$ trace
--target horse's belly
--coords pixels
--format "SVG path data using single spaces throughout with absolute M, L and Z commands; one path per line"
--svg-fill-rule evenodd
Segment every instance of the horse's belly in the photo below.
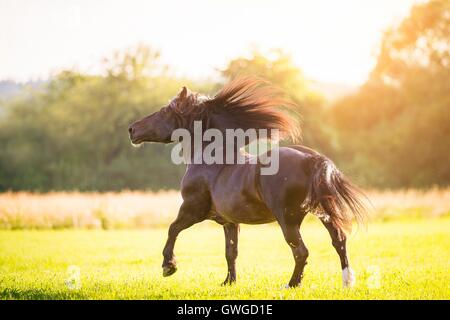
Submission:
M 266 207 L 264 203 L 251 199 L 247 199 L 240 195 L 228 195 L 227 199 L 223 200 L 213 201 L 214 205 L 214 214 L 222 218 L 226 221 L 235 223 L 254 224 L 258 224 L 269 223 L 275 221 L 275 218 L 271 211 Z
M 234 223 L 257 224 L 268 223 L 274 221 L 275 217 L 262 200 L 258 190 L 259 172 L 257 166 L 252 164 L 247 164 L 243 165 L 235 165 L 227 166 L 222 169 L 220 174 L 212 185 L 211 194 L 213 209 L 214 213 L 225 220 Z

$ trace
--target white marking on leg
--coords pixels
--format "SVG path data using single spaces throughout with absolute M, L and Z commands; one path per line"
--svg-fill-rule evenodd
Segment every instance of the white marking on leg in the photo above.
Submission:
M 356 281 L 355 273 L 354 272 L 350 267 L 347 267 L 342 270 L 342 273 L 343 287 L 352 287 L 355 285 Z
M 321 211 L 322 212 L 316 212 L 314 213 L 318 218 L 324 222 L 329 222 L 331 221 L 331 217 L 326 213 Z

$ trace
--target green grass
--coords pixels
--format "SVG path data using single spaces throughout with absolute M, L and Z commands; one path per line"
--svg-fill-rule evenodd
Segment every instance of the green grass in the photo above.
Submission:
M 163 278 L 161 267 L 162 257 L 161 252 L 168 232 L 164 229 L 131 231 L 0 231 L 0 298 L 5 299 L 450 299 L 450 218 L 378 223 L 371 224 L 367 231 L 361 230 L 349 239 L 350 262 L 357 274 L 357 285 L 351 289 L 341 289 L 341 274 L 338 257 L 331 245 L 327 232 L 319 223 L 308 221 L 302 227 L 302 233 L 310 253 L 302 287 L 294 289 L 280 289 L 288 281 L 293 267 L 293 259 L 277 225 L 242 226 L 239 248 L 237 285 L 224 287 L 218 285 L 224 280 L 226 273 L 223 232 L 221 226 L 206 224 L 195 226 L 181 234 L 176 246 L 178 270 L 172 277 Z M 71 288 L 67 283 L 70 265 L 78 266 L 80 272 L 81 288 Z

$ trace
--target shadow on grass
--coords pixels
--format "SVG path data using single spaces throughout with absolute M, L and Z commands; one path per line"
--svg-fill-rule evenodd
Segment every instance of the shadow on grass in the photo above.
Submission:
M 88 297 L 80 292 L 75 291 L 65 292 L 60 292 L 37 288 L 31 289 L 15 289 L 7 288 L 0 291 L 0 299 L 5 300 L 65 300 L 69 299 L 82 300 L 88 299 Z

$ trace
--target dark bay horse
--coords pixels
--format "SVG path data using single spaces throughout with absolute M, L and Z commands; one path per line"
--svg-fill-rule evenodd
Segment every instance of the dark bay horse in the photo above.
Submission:
M 224 227 L 228 273 L 223 284 L 231 284 L 236 281 L 236 272 L 235 263 L 238 253 L 238 243 L 239 223 L 260 224 L 278 221 L 285 239 L 292 251 L 295 262 L 295 267 L 288 285 L 293 288 L 301 283 L 303 271 L 308 257 L 308 250 L 302 239 L 299 228 L 307 212 L 315 212 L 331 236 L 332 244 L 339 255 L 343 276 L 343 286 L 351 286 L 355 282 L 354 275 L 349 265 L 346 249 L 346 236 L 351 227 L 353 216 L 359 222 L 364 219 L 365 211 L 361 192 L 351 184 L 329 159 L 315 151 L 303 146 L 279 147 L 279 171 L 274 175 L 261 175 L 261 170 L 264 165 L 260 163 L 228 164 L 189 164 L 181 183 L 181 190 L 183 201 L 176 219 L 170 226 L 167 241 L 163 251 L 163 276 L 170 276 L 177 270 L 174 252 L 175 240 L 181 231 L 207 219 L 216 221 Z M 192 133 L 194 121 L 201 121 L 204 130 L 213 128 L 223 132 L 227 129 L 278 129 L 284 136 L 296 134 L 296 126 L 287 115 L 280 110 L 280 105 L 290 105 L 279 92 L 263 81 L 253 78 L 240 78 L 233 81 L 220 90 L 214 97 L 210 98 L 191 92 L 184 87 L 178 95 L 166 106 L 159 111 L 133 123 L 129 128 L 130 139 L 135 144 L 146 142 L 172 143 L 172 131 L 181 127 Z

